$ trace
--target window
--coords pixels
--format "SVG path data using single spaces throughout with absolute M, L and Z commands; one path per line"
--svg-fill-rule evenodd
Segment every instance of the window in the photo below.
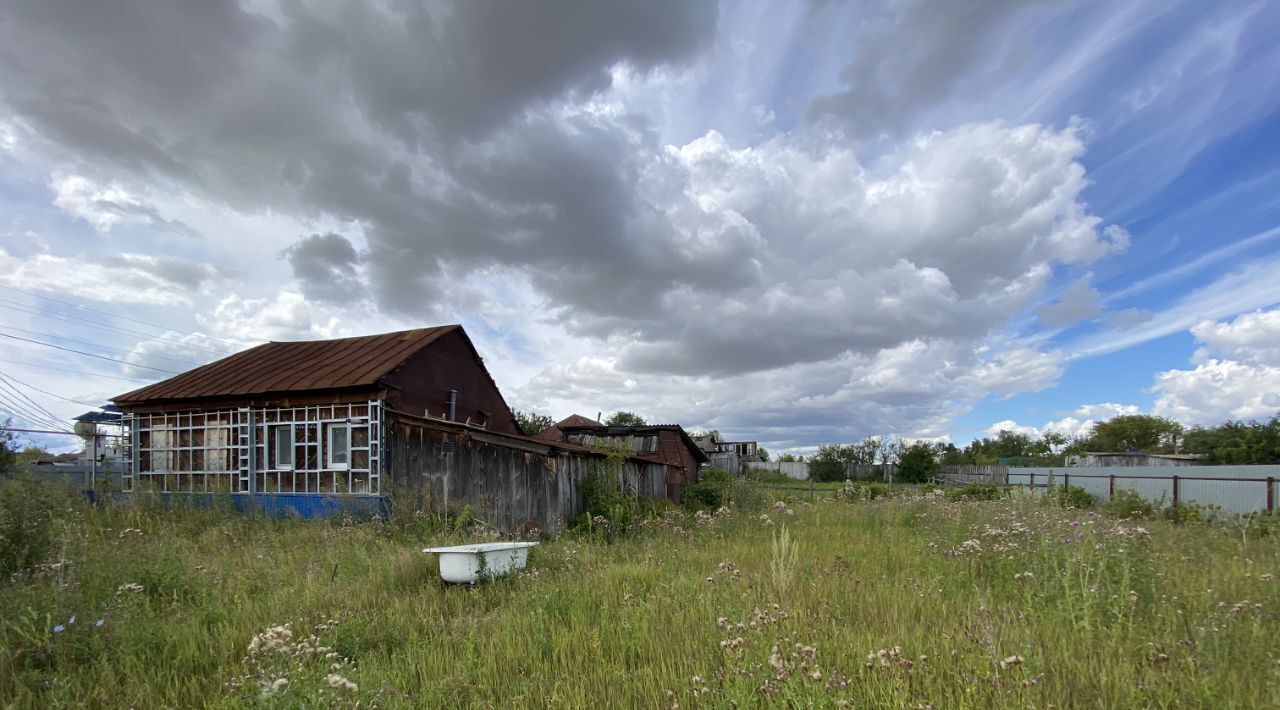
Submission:
M 350 426 L 346 424 L 331 424 L 329 428 L 328 455 L 328 469 L 347 470 L 349 463 L 350 439 Z
M 294 439 L 292 425 L 273 426 L 274 440 L 273 459 L 274 469 L 294 469 Z

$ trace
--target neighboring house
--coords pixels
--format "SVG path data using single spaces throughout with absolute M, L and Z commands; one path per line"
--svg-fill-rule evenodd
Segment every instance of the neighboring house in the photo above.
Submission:
M 700 466 L 709 461 L 708 456 L 680 425 L 607 426 L 597 421 L 575 414 L 553 425 L 536 436 L 539 440 L 568 443 L 593 449 L 605 443 L 620 444 L 632 450 L 635 458 L 663 465 L 666 470 L 665 476 L 667 497 L 674 502 L 680 502 L 682 487 L 698 482 Z
M 335 340 L 267 343 L 113 399 L 124 413 L 129 458 L 123 488 L 132 493 L 231 495 L 238 505 L 289 511 L 308 516 L 352 508 L 386 512 L 393 496 L 397 506 L 436 510 L 471 505 L 474 517 L 502 530 L 528 526 L 554 529 L 582 508 L 576 483 L 605 457 L 573 444 L 537 441 L 520 435 L 514 416 L 462 326 L 453 325 Z M 665 493 L 665 468 L 633 457 L 623 464 L 620 484 L 641 495 L 661 498 Z
M 713 467 L 735 472 L 739 472 L 743 467 L 755 462 L 759 461 L 757 441 L 725 441 L 720 439 L 718 434 L 711 433 L 692 437 L 693 442 L 709 457 L 710 462 Z
M 1204 456 L 1199 454 L 1154 454 L 1139 452 L 1087 452 L 1081 455 L 1066 456 L 1065 467 L 1117 467 L 1140 466 L 1161 466 L 1170 467 L 1203 465 Z

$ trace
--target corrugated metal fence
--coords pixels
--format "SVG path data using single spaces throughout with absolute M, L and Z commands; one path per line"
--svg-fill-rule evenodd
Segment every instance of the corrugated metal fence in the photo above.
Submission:
M 1128 467 L 1012 468 L 1008 470 L 1008 484 L 1036 487 L 1069 485 L 1079 487 L 1105 501 L 1118 490 L 1132 490 L 1148 500 L 1165 506 L 1190 503 L 1219 506 L 1226 512 L 1245 514 L 1262 510 L 1276 510 L 1280 477 L 1280 465 L 1256 465 L 1252 466 L 1205 466 L 1179 469 L 1176 475 L 1166 466 Z

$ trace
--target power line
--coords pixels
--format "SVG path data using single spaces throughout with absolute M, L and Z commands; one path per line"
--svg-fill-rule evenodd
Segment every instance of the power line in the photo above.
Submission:
M 49 343 L 29 339 L 4 333 L 0 333 L 0 337 L 4 337 L 57 349 L 121 364 L 152 370 L 163 373 L 175 375 L 181 374 L 177 372 L 108 357 L 96 354 L 64 347 Z
M 78 435 L 71 431 L 59 431 L 38 429 L 20 428 L 8 427 L 0 426 L 0 431 L 7 432 L 34 433 L 69 435 Z
M 100 347 L 120 352 L 126 352 L 123 348 L 110 346 L 105 344 L 81 340 L 55 334 L 29 330 L 7 325 L 0 325 L 3 328 L 27 334 L 52 338 L 94 347 Z M 199 365 L 191 361 L 163 355 L 148 354 L 147 357 L 167 360 L 191 367 L 195 367 Z M 174 344 L 181 345 L 179 342 Z
M 45 395 L 70 402 L 75 403 L 94 408 L 101 409 L 101 405 L 94 404 L 56 394 L 39 388 L 22 381 L 6 373 L 0 372 L 0 376 L 27 388 Z
M 51 412 L 25 394 L 12 383 L 6 377 L 0 376 L 0 384 L 16 395 L 31 406 L 35 412 L 42 414 L 46 424 L 57 422 L 59 426 L 64 426 L 63 419 L 57 415 Z
M 49 365 L 2 358 L 0 358 L 0 362 L 59 371 L 85 376 L 91 376 L 103 378 L 136 382 L 146 384 L 151 384 L 155 380 L 150 380 L 119 375 L 109 375 Z
M 54 311 L 42 311 L 22 303 L 6 299 L 0 299 L 0 308 L 6 308 L 30 315 L 58 320 L 82 327 L 89 327 L 110 332 L 126 334 L 143 339 L 167 343 L 172 342 L 156 335 L 117 326 L 96 322 L 90 319 Z M 186 343 L 187 347 L 204 351 L 221 356 L 232 355 L 235 351 L 218 349 Z M 201 337 L 210 338 L 200 334 L 190 333 Z
M 19 402 L 15 401 L 7 392 L 0 391 L 0 407 L 3 407 L 5 412 L 20 419 L 31 422 L 37 425 L 59 428 L 65 428 L 64 424 L 51 422 L 29 408 Z
M 0 284 L 0 288 L 57 303 L 123 320 L 153 327 L 168 331 L 181 332 L 188 334 L 197 334 L 190 331 L 179 331 L 174 328 L 135 318 L 124 316 L 75 303 L 58 299 L 6 285 Z M 198 334 L 215 341 L 221 342 L 232 347 L 237 347 L 234 343 L 202 334 Z

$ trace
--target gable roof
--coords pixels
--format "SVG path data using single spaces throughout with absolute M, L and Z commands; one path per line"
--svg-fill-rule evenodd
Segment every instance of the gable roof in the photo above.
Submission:
M 536 439 L 548 442 L 558 442 L 562 440 L 562 430 L 566 428 L 604 428 L 603 423 L 578 414 L 573 414 L 568 417 L 550 426 L 534 435 Z
M 581 418 L 590 423 L 583 425 L 571 425 L 561 422 L 539 434 L 539 438 L 555 429 L 556 438 L 562 438 L 571 432 L 592 434 L 598 437 L 615 437 L 655 435 L 661 432 L 675 432 L 681 444 L 691 452 L 695 460 L 701 463 L 709 462 L 709 457 L 679 424 L 652 424 L 640 426 L 607 426 L 593 420 Z M 679 464 L 678 455 L 671 451 L 660 451 L 656 453 L 636 453 L 637 458 L 655 459 L 670 464 Z
M 400 366 L 410 357 L 448 333 L 462 328 L 456 324 L 367 336 L 313 341 L 269 342 L 194 369 L 165 380 L 115 397 L 112 401 L 123 404 L 162 400 L 252 395 L 366 387 L 373 386 Z

